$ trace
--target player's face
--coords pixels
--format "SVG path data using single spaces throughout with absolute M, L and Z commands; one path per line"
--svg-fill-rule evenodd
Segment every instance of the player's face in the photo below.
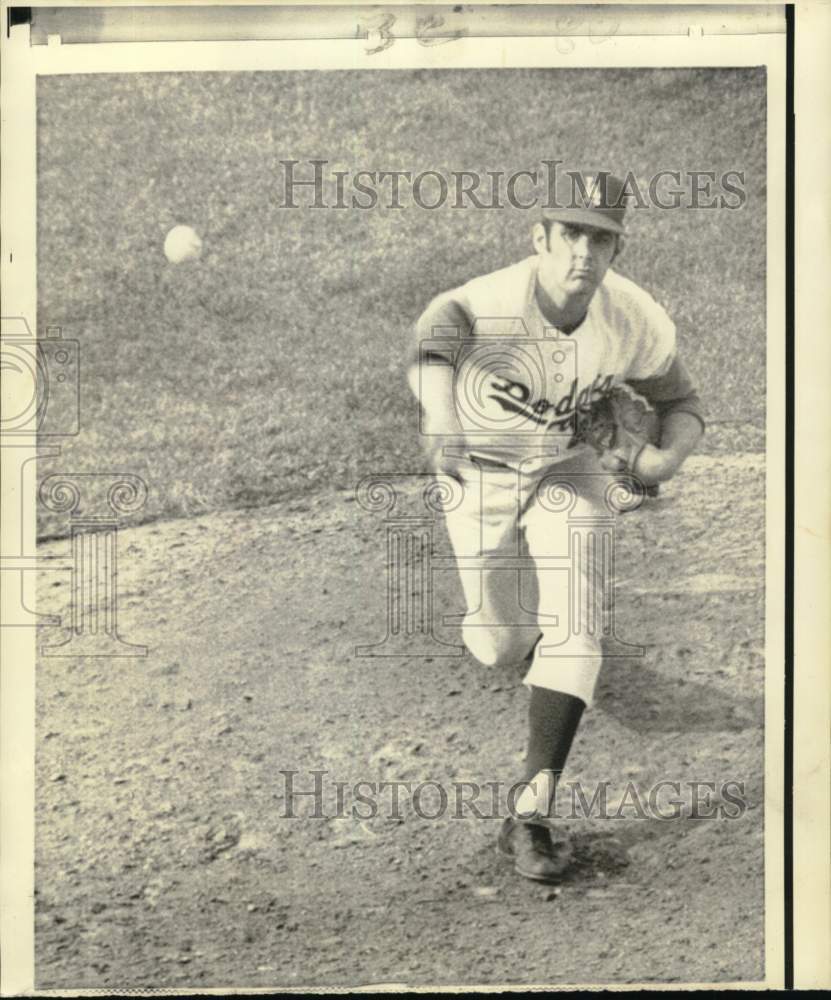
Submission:
M 551 222 L 547 241 L 544 235 L 535 239 L 535 245 L 540 255 L 539 273 L 544 286 L 551 291 L 557 290 L 568 297 L 587 298 L 592 295 L 602 280 L 615 254 L 617 239 L 615 234 L 606 230 L 578 224 Z

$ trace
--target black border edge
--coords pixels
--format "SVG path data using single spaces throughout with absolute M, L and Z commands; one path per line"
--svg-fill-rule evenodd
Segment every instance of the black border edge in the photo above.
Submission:
M 14 6 L 7 8 L 7 38 L 10 37 L 11 28 L 19 24 L 31 23 L 32 17 L 32 8 L 27 6 Z
M 785 191 L 786 207 L 785 244 L 785 420 L 786 442 L 785 471 L 785 570 L 784 759 L 784 989 L 794 990 L 794 907 L 793 892 L 794 880 L 793 857 L 794 693 L 794 450 L 795 415 L 795 128 L 794 103 L 794 47 L 795 5 L 790 3 L 785 6 L 786 26 L 786 106 Z

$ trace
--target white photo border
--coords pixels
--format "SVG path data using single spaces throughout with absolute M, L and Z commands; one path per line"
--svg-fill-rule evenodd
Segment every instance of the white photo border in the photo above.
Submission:
M 765 757 L 765 895 L 766 981 L 759 983 L 711 984 L 711 988 L 774 988 L 783 986 L 784 796 L 783 665 L 785 661 L 784 525 L 785 521 L 785 291 L 786 163 L 785 152 L 786 50 L 784 34 L 743 35 L 740 45 L 729 35 L 630 37 L 620 33 L 598 45 L 584 37 L 573 37 L 570 52 L 559 51 L 549 38 L 463 38 L 445 46 L 425 47 L 406 37 L 384 51 L 368 54 L 366 40 L 127 43 L 29 46 L 27 25 L 18 25 L 3 40 L 3 175 L 14 182 L 3 186 L 3 244 L 14 248 L 13 261 L 3 252 L 3 315 L 25 316 L 33 332 L 37 329 L 36 237 L 36 83 L 39 76 L 98 73 L 320 70 L 517 67 L 561 68 L 766 66 L 767 70 L 768 199 L 767 206 L 767 475 Z M 4 803 L 14 802 L 13 814 L 4 805 L 2 831 L 2 886 L 3 994 L 34 992 L 33 878 L 34 728 L 34 629 L 3 629 L 1 634 L 5 665 L 0 678 L 2 781 Z M 27 551 L 34 551 L 34 519 L 23 542 Z M 700 989 L 702 984 L 672 984 L 675 989 Z M 98 995 L 107 991 L 86 989 L 77 995 Z

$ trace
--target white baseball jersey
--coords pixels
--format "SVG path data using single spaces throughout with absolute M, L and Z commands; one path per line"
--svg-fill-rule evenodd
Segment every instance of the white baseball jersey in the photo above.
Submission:
M 661 400 L 695 395 L 687 377 L 676 363 L 676 328 L 664 309 L 634 282 L 609 269 L 591 300 L 586 316 L 577 328 L 567 334 L 552 326 L 540 310 L 536 295 L 538 257 L 534 255 L 511 266 L 477 278 L 434 299 L 415 326 L 421 370 L 432 364 L 453 365 L 456 411 L 472 453 L 528 470 L 576 455 L 569 447 L 578 411 L 585 410 L 617 384 L 624 381 L 659 386 Z M 685 407 L 700 417 L 695 401 Z M 429 415 L 430 399 L 420 399 Z

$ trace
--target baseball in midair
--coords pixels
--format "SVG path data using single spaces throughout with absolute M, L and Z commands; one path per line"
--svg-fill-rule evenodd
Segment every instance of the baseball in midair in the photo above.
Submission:
M 168 232 L 164 242 L 164 253 L 169 261 L 176 264 L 197 259 L 201 255 L 202 247 L 202 240 L 194 229 L 186 225 L 176 225 Z

